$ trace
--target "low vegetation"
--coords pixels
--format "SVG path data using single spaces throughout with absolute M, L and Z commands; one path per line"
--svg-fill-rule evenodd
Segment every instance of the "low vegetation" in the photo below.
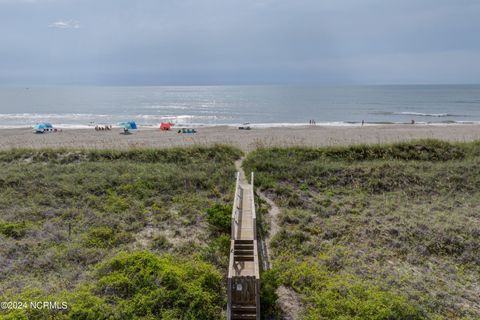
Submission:
M 41 310 L 27 309 L 0 311 L 0 319 L 221 319 L 226 302 L 225 277 L 228 255 L 229 237 L 223 215 L 228 211 L 232 201 L 235 178 L 234 162 L 242 153 L 230 147 L 216 146 L 209 148 L 198 147 L 173 149 L 117 151 L 107 150 L 14 150 L 0 154 L 0 301 L 65 301 L 69 307 L 65 310 Z
M 260 149 L 250 154 L 244 163 L 245 172 L 255 171 L 256 185 L 282 208 L 279 224 L 281 228 L 273 240 L 273 269 L 262 276 L 262 305 L 266 318 L 278 313 L 276 290 L 281 285 L 294 290 L 300 296 L 303 319 L 480 319 L 480 291 L 478 281 L 480 277 L 480 215 L 480 143 L 452 143 L 427 140 L 393 145 L 361 146 L 328 148 L 276 148 Z
M 152 150 L 12 150 L 0 154 L 0 301 L 49 301 L 59 303 L 60 308 L 0 310 L 1 319 L 223 319 L 226 301 L 225 277 L 228 264 L 230 220 L 234 183 L 234 163 L 241 155 L 241 151 L 225 146 Z M 282 208 L 279 220 L 280 230 L 272 240 L 272 269 L 263 273 L 261 293 L 263 318 L 270 319 L 279 317 L 278 288 L 283 285 L 298 295 L 302 319 L 480 319 L 480 222 L 480 143 L 449 143 L 437 141 L 419 141 L 390 145 L 319 148 L 272 148 L 255 150 L 244 162 L 245 172 L 256 172 L 256 185 Z M 257 198 L 259 229 L 263 236 L 270 231 L 266 203 Z
M 231 230 L 231 225 L 232 205 L 224 205 L 218 204 L 207 210 L 207 220 L 213 228 L 220 232 L 227 233 Z

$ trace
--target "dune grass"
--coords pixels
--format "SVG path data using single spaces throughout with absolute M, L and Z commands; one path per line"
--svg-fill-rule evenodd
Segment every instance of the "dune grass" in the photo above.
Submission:
M 430 140 L 402 144 L 325 148 L 272 148 L 260 149 L 250 154 L 244 162 L 245 171 L 256 171 L 256 184 L 283 209 L 280 218 L 281 231 L 273 238 L 273 269 L 262 276 L 264 289 L 263 299 L 267 299 L 265 311 L 274 314 L 279 311 L 275 306 L 275 290 L 280 284 L 291 288 L 301 296 L 304 319 L 478 319 L 480 315 L 480 222 L 480 143 L 450 143 Z
M 118 151 L 112 150 L 15 150 L 0 152 L 0 301 L 65 301 L 69 306 L 67 310 L 0 310 L 0 318 L 7 319 L 141 319 L 221 319 L 226 302 L 224 279 L 228 262 L 229 234 L 224 229 L 222 215 L 230 211 L 235 180 L 234 161 L 242 155 L 239 150 L 224 146 L 206 148 L 198 147 L 185 148 Z
M 225 146 L 117 151 L 119 150 L 20 149 L 0 153 L 0 301 L 65 301 L 69 308 L 60 310 L 0 310 L 0 319 L 221 319 L 226 302 L 225 277 L 230 242 L 229 223 L 234 184 L 234 161 L 242 155 L 239 150 Z M 273 269 L 262 274 L 262 311 L 265 318 L 278 315 L 276 288 L 282 285 L 292 288 L 301 298 L 303 319 L 476 319 L 480 317 L 480 244 L 480 143 L 451 143 L 427 140 L 402 144 L 325 148 L 262 148 L 248 155 L 244 163 L 245 172 L 256 172 L 256 184 L 283 209 L 280 218 L 281 231 L 273 238 Z M 268 216 L 259 216 L 261 233 L 268 232 Z M 258 214 L 266 215 L 266 203 L 258 201 Z

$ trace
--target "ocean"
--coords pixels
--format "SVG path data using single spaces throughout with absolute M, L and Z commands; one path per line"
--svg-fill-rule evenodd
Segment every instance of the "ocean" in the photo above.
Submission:
M 409 86 L 344 86 L 340 87 L 322 86 L 181 86 L 117 87 L 0 87 L 0 128 L 30 127 L 39 122 L 51 122 L 54 126 L 66 128 L 86 128 L 100 124 L 115 124 L 121 121 L 134 120 L 142 127 L 157 127 L 159 123 L 169 121 L 181 126 L 204 126 L 227 125 L 235 126 L 245 123 L 260 127 L 308 124 L 310 119 L 314 119 L 317 125 L 346 126 L 360 125 L 363 119 L 366 124 L 409 123 L 413 120 L 417 123 L 440 125 L 464 123 L 480 123 L 480 85 L 413 85 Z

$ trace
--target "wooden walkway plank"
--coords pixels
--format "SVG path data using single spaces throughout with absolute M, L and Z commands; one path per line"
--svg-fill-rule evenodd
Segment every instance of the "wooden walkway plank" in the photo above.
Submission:
M 256 217 L 254 201 L 253 184 L 253 172 L 251 177 L 252 185 L 242 179 L 240 173 L 237 173 L 237 179 L 235 191 L 234 204 L 232 212 L 232 235 L 228 276 L 228 293 L 227 320 L 244 319 L 260 319 L 259 290 L 259 268 L 256 227 Z

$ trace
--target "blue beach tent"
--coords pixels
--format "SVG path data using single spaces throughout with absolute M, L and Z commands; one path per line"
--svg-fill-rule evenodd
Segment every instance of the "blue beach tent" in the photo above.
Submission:
M 34 132 L 39 133 L 43 133 L 48 130 L 53 129 L 53 128 L 52 124 L 43 122 L 39 123 L 37 123 L 34 127 Z
M 138 129 L 136 124 L 135 121 L 127 121 L 125 122 L 120 122 L 118 125 L 123 128 L 127 130 L 133 130 Z

